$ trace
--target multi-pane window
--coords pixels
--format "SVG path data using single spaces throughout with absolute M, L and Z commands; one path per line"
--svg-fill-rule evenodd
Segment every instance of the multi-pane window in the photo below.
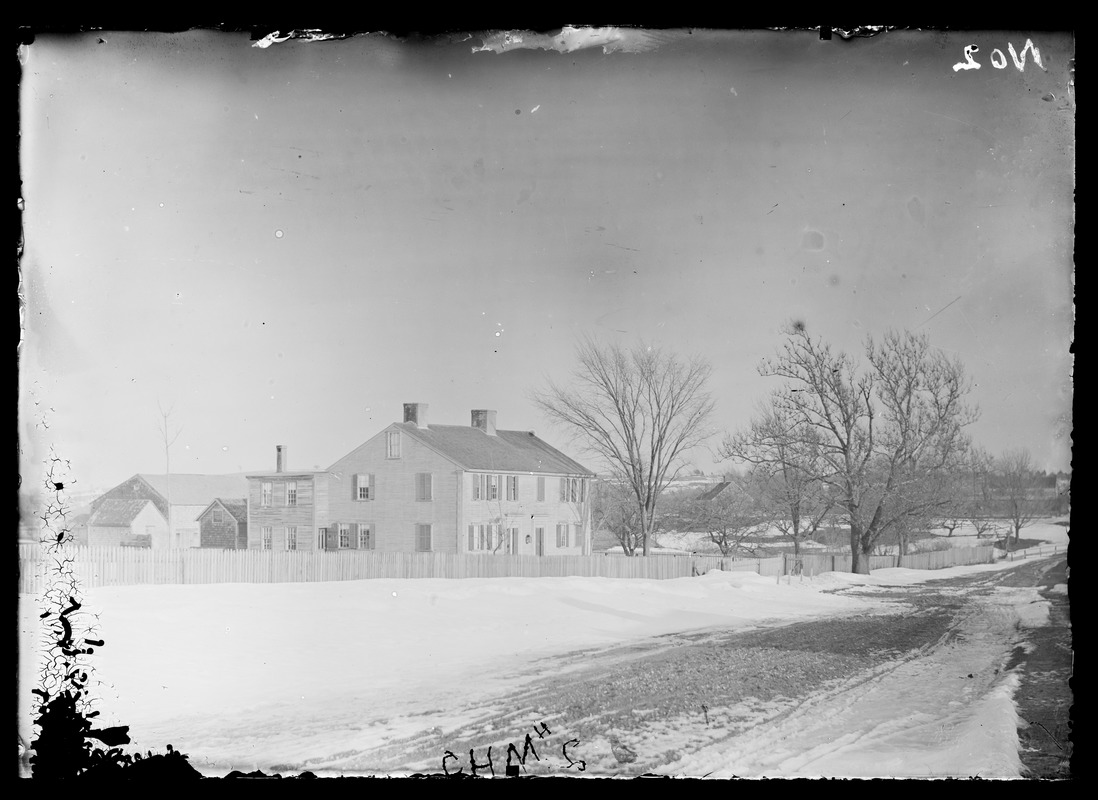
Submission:
M 374 550 L 374 542 L 372 526 L 368 524 L 359 524 L 358 529 L 358 548 L 365 550 Z
M 291 481 L 286 483 L 286 490 L 285 497 L 287 506 L 297 506 L 297 481 Z
M 273 527 L 265 526 L 261 528 L 261 532 L 262 550 L 272 550 L 273 532 Z
M 585 502 L 585 480 L 578 478 L 560 478 L 560 502 Z
M 376 496 L 375 491 L 373 474 L 359 474 L 354 476 L 354 492 L 353 496 L 355 500 L 362 501 L 374 500 Z
M 263 507 L 270 507 L 272 504 L 272 499 L 273 491 L 271 482 L 261 482 L 261 500 L 260 505 Z
M 556 526 L 556 543 L 558 548 L 565 548 L 569 547 L 569 525 L 566 523 L 561 523 Z
M 544 502 L 546 498 L 545 479 L 544 477 L 537 477 L 537 502 Z
M 430 524 L 418 524 L 415 526 L 416 536 L 416 551 L 425 552 L 431 551 L 432 547 L 432 533 Z
M 317 535 L 316 550 L 325 550 L 327 542 L 327 528 L 318 528 Z
M 387 458 L 394 459 L 400 458 L 400 431 L 389 431 L 387 434 Z
M 297 527 L 285 527 L 285 534 L 286 550 L 297 550 Z
M 480 474 L 473 476 L 472 493 L 472 500 L 499 500 L 505 495 L 508 500 L 518 500 L 518 476 L 509 476 Z M 503 487 L 506 478 L 506 489 Z
M 417 501 L 429 501 L 433 499 L 432 482 L 433 477 L 431 473 L 417 473 L 415 477 L 415 495 Z
M 339 548 L 350 548 L 350 526 L 345 524 L 338 524 L 338 530 L 339 542 L 338 544 Z

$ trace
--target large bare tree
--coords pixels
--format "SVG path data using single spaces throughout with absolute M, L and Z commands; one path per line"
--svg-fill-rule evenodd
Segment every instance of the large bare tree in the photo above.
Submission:
M 964 402 L 970 389 L 961 363 L 931 346 L 926 335 L 890 332 L 879 343 L 870 338 L 865 343 L 866 366 L 861 366 L 845 352 L 833 352 L 828 344 L 810 335 L 802 324 L 788 328 L 787 339 L 777 357 L 763 361 L 759 374 L 784 379 L 784 386 L 771 397 L 774 412 L 795 422 L 795 430 L 806 430 L 819 455 L 817 478 L 832 488 L 849 525 L 853 572 L 868 573 L 868 556 L 884 532 L 931 512 L 943 502 L 932 485 L 955 468 L 968 446 L 962 429 L 976 419 L 977 411 Z
M 644 556 L 649 553 L 659 496 L 685 465 L 683 456 L 710 436 L 709 421 L 714 405 L 706 387 L 713 368 L 701 357 L 685 359 L 654 346 L 639 344 L 628 350 L 616 344 L 601 344 L 586 336 L 577 346 L 577 365 L 567 386 L 550 381 L 546 389 L 534 392 L 532 398 L 546 416 L 564 429 L 608 470 L 612 481 L 627 489 L 635 512 L 636 537 Z

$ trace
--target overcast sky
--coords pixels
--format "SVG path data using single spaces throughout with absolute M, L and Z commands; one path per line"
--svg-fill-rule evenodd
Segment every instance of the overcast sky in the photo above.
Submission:
M 755 369 L 782 344 L 781 326 L 794 317 L 836 347 L 858 352 L 865 337 L 896 328 L 916 330 L 966 364 L 982 416 L 969 432 L 992 452 L 1025 447 L 1046 470 L 1070 466 L 1074 151 L 1073 38 L 1049 33 L 893 33 L 851 42 L 810 33 L 739 32 L 633 35 L 632 46 L 548 47 L 536 36 L 506 47 L 477 33 L 415 43 L 373 36 L 255 46 L 247 35 L 200 32 L 171 34 L 107 33 L 39 38 L 22 52 L 21 121 L 26 250 L 22 265 L 27 309 L 22 354 L 20 431 L 30 478 L 53 445 L 83 488 L 108 488 L 136 472 L 164 472 L 157 403 L 173 408 L 173 471 L 217 473 L 273 468 L 275 444 L 284 444 L 291 468 L 325 468 L 390 423 L 401 420 L 402 402 L 427 402 L 431 423 L 468 424 L 471 408 L 495 408 L 501 429 L 532 429 L 558 447 L 568 445 L 527 399 L 530 390 L 570 373 L 578 335 L 627 344 L 643 341 L 711 360 L 718 428 L 741 427 L 773 384 Z M 1016 69 L 1007 42 L 1019 53 L 1030 37 L 1044 65 Z M 971 43 L 981 69 L 954 69 Z M 707 472 L 723 468 L 702 452 L 694 462 Z

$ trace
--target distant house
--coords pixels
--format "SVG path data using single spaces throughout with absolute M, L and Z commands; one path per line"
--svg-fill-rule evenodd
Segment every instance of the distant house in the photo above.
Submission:
M 87 544 L 91 546 L 162 548 L 168 547 L 168 529 L 167 522 L 153 501 L 146 499 L 127 500 L 107 499 L 97 504 L 86 525 Z
M 236 499 L 216 498 L 197 518 L 200 529 L 200 547 L 205 548 L 238 549 L 248 549 L 247 527 L 247 502 L 246 498 Z
M 200 547 L 200 528 L 196 518 L 217 498 L 234 498 L 247 497 L 248 481 L 244 475 L 152 474 L 136 474 L 92 501 L 92 514 L 107 500 L 150 500 L 170 523 L 170 533 L 161 546 L 176 548 Z
M 591 553 L 589 487 L 593 473 L 529 431 L 497 430 L 495 410 L 473 410 L 470 426 L 427 425 L 427 404 L 404 405 L 404 423 L 394 423 L 323 471 L 291 471 L 286 466 L 284 448 L 276 449 L 276 471 L 248 475 L 248 548 L 281 550 L 350 549 L 544 555 Z

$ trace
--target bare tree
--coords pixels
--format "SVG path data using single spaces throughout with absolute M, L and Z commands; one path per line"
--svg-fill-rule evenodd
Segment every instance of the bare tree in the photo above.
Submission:
M 707 425 L 714 405 L 706 389 L 712 367 L 700 357 L 685 360 L 652 346 L 639 345 L 627 350 L 617 345 L 602 345 L 587 337 L 577 347 L 578 364 L 569 387 L 550 382 L 545 390 L 533 392 L 532 399 L 549 419 L 569 431 L 575 440 L 607 467 L 614 483 L 626 487 L 637 512 L 628 522 L 637 526 L 636 539 L 644 555 L 649 553 L 660 495 L 684 466 L 682 455 L 712 435 Z
M 996 459 L 994 480 L 996 499 L 1005 504 L 1005 511 L 1016 545 L 1020 537 L 1020 530 L 1031 523 L 1046 511 L 1048 504 L 1046 500 L 1040 496 L 1029 450 L 1009 450 Z
M 816 532 L 833 505 L 832 493 L 821 476 L 825 471 L 815 430 L 796 417 L 785 412 L 775 397 L 773 403 L 764 407 L 746 429 L 733 435 L 727 435 L 718 451 L 718 457 L 752 465 L 751 475 L 759 505 L 770 509 L 769 520 L 794 545 L 794 554 L 799 555 L 800 543 Z
M 622 482 L 611 478 L 591 481 L 591 531 L 605 530 L 612 534 L 628 557 L 645 547 L 640 537 L 641 528 L 639 511 L 632 490 Z M 654 538 L 660 525 L 657 520 L 650 533 Z
M 962 365 L 931 346 L 926 335 L 890 332 L 878 344 L 869 337 L 864 348 L 868 366 L 862 370 L 847 353 L 834 353 L 827 344 L 810 336 L 802 325 L 792 325 L 779 356 L 762 362 L 760 374 L 784 379 L 786 385 L 771 398 L 776 412 L 796 422 L 795 430 L 810 431 L 819 455 L 816 477 L 835 491 L 835 502 L 843 508 L 849 524 L 853 572 L 868 573 L 868 556 L 881 535 L 910 517 L 933 512 L 941 503 L 932 485 L 956 466 L 968 445 L 962 429 L 976 419 L 976 411 L 964 403 L 969 390 Z
M 709 541 L 716 545 L 724 557 L 738 550 L 754 551 L 752 544 L 769 526 L 769 520 L 764 506 L 751 487 L 748 478 L 735 477 L 699 495 L 684 495 L 675 499 L 669 512 L 663 516 L 662 524 L 666 527 L 673 524 L 681 531 L 705 533 Z
M 170 448 L 178 438 L 182 431 L 182 427 L 178 428 L 173 435 L 170 431 L 170 418 L 174 405 L 165 411 L 158 399 L 157 404 L 161 419 L 157 429 L 162 438 L 164 449 L 166 465 L 166 479 L 167 525 L 169 541 L 169 547 L 176 543 L 174 539 L 174 532 L 172 526 L 171 475 L 170 458 Z

